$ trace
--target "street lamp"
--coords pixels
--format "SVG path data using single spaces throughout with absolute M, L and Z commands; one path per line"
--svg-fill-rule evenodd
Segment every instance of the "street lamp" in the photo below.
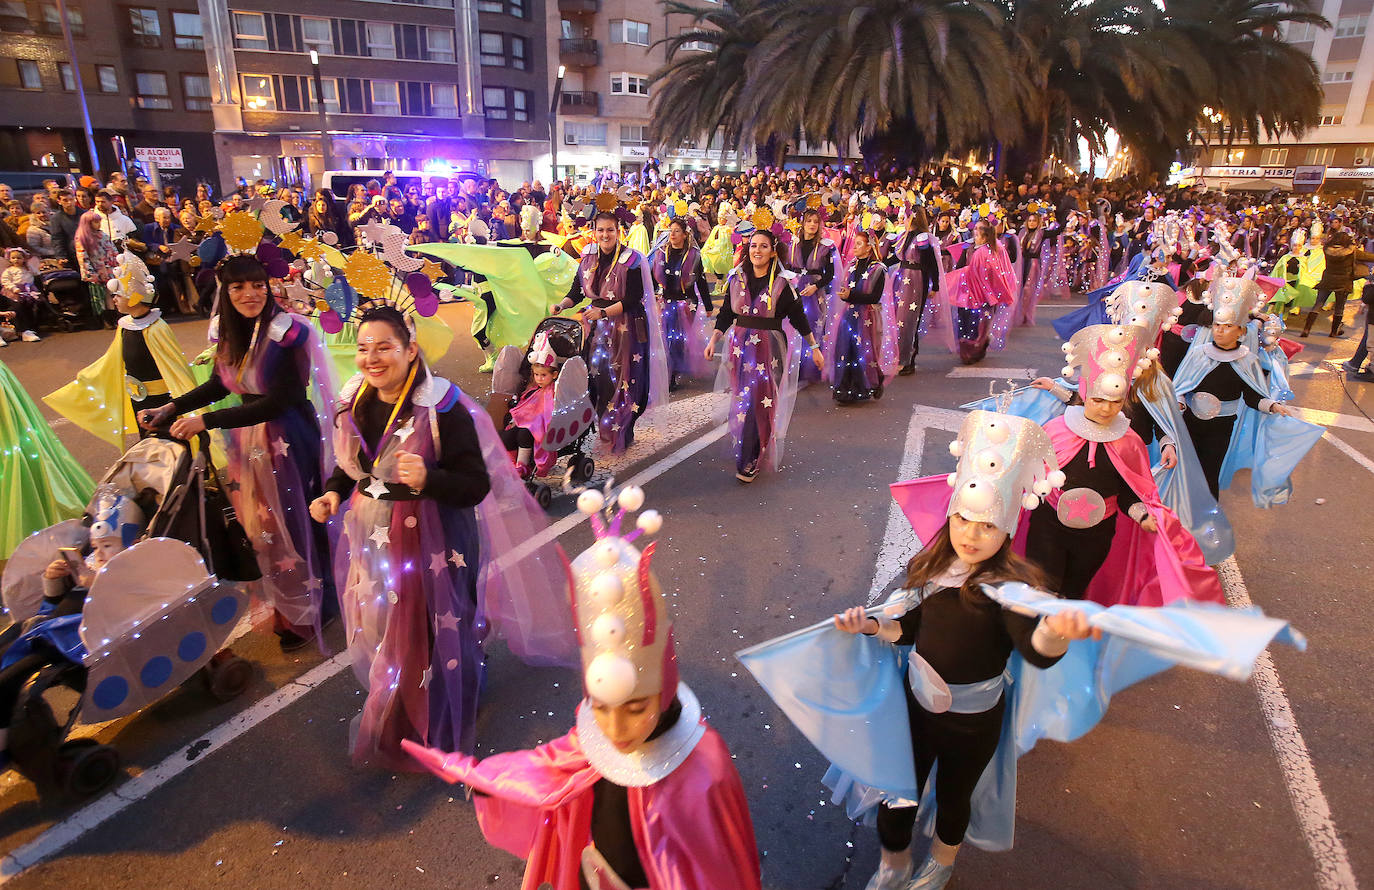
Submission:
M 561 100 L 561 93 L 566 70 L 566 66 L 559 65 L 549 113 L 549 135 L 551 154 L 551 173 L 550 191 L 552 191 L 553 183 L 557 181 L 558 149 L 557 116 Z
M 327 113 L 322 87 L 322 80 L 318 52 L 312 49 L 310 53 L 313 80 L 317 103 L 317 113 L 319 121 L 321 150 L 322 154 L 322 173 L 329 170 L 333 167 L 330 137 L 328 132 Z

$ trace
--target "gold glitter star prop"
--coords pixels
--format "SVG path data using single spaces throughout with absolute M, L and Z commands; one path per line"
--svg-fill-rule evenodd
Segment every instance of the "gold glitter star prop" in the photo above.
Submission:
M 392 280 L 392 274 L 386 265 L 375 256 L 365 251 L 359 250 L 350 255 L 344 265 L 344 272 L 350 285 L 359 293 L 368 298 L 382 298 L 388 293 Z
M 215 231 L 218 221 L 211 213 L 204 216 L 200 217 L 195 227 L 195 232 L 203 232 L 210 233 Z
M 256 248 L 261 239 L 263 229 L 261 223 L 249 213 L 240 211 L 227 214 L 220 224 L 219 229 L 223 236 L 226 244 L 233 250 L 246 251 Z
M 289 231 L 280 236 L 279 246 L 283 249 L 291 253 L 299 256 L 301 252 L 301 246 L 304 239 L 295 231 Z
M 420 271 L 429 278 L 432 283 L 438 281 L 445 276 L 442 266 L 426 258 Z

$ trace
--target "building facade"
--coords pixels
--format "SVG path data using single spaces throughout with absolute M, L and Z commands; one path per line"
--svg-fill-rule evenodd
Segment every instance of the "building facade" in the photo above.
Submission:
M 1257 143 L 1205 148 L 1199 152 L 1194 165 L 1180 172 L 1182 177 L 1214 187 L 1259 190 L 1269 186 L 1292 187 L 1296 167 L 1320 167 L 1321 192 L 1374 196 L 1374 63 L 1374 30 L 1370 26 L 1374 0 L 1319 0 L 1318 10 L 1333 26 L 1328 30 L 1309 25 L 1289 25 L 1282 36 L 1289 42 L 1311 54 L 1321 77 L 1324 93 L 1319 125 L 1299 140 L 1291 137 Z
M 217 181 L 201 19 L 194 0 L 134 0 L 127 4 L 74 0 L 65 4 L 78 65 L 75 69 L 63 35 L 60 12 L 55 0 L 0 0 L 0 173 L 52 171 L 56 173 L 128 170 L 136 160 L 147 174 L 156 171 L 158 182 L 183 189 L 197 181 Z M 96 158 L 92 160 L 84 133 L 78 80 L 90 115 Z
M 511 182 L 531 179 L 536 159 L 548 152 L 546 111 L 551 81 L 545 44 L 546 0 L 298 0 L 285 12 L 267 0 L 199 0 L 206 26 L 206 56 L 210 73 L 215 142 L 222 180 L 283 179 L 318 183 L 328 147 L 330 169 L 427 170 L 438 172 L 473 170 Z M 325 114 L 319 114 L 312 53 L 316 58 Z M 323 145 L 321 130 L 329 133 L 328 146 Z
M 649 158 L 650 78 L 666 61 L 665 47 L 658 41 L 693 28 L 690 16 L 667 13 L 660 0 L 547 0 L 556 7 L 550 11 L 551 56 L 565 70 L 556 117 L 558 173 L 584 181 L 604 167 L 628 173 L 640 169 Z M 742 159 L 732 152 L 723 152 L 717 144 L 688 144 L 669 148 L 656 156 L 663 170 L 720 168 L 739 169 Z M 692 52 L 701 49 L 688 44 L 681 51 Z

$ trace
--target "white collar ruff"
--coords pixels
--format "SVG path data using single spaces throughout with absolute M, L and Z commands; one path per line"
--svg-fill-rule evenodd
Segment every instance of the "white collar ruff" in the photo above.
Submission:
M 1249 347 L 1243 344 L 1232 350 L 1223 350 L 1212 341 L 1208 341 L 1203 346 L 1204 355 L 1213 361 L 1228 363 L 1240 360 L 1249 355 Z
M 706 727 L 701 721 L 701 706 L 687 684 L 679 682 L 676 695 L 681 705 L 681 713 L 676 723 L 662 735 L 628 754 L 620 752 L 597 725 L 591 706 L 585 698 L 578 706 L 576 723 L 580 744 L 591 766 L 607 780 L 624 787 L 646 787 L 664 779 L 686 760 L 704 735 Z
M 161 319 L 161 311 L 157 308 L 151 308 L 149 312 L 142 317 L 136 318 L 130 315 L 124 315 L 119 318 L 117 324 L 121 329 L 131 331 L 143 331 Z
M 1065 424 L 1071 432 L 1085 440 L 1095 442 L 1104 443 L 1117 441 L 1129 430 L 1130 424 L 1124 412 L 1117 414 L 1109 424 L 1103 425 L 1086 418 L 1083 405 L 1075 405 L 1067 408 L 1064 415 Z

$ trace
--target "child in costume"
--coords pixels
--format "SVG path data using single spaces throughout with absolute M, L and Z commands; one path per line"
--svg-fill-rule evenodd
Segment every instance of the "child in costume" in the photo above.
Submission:
M 572 345 L 566 338 L 540 331 L 536 336 L 523 364 L 527 367 L 527 385 L 509 410 L 510 422 L 500 435 L 507 452 L 515 452 L 515 466 L 523 478 L 532 475 L 547 475 L 557 460 L 557 446 L 550 450 L 544 447 L 545 433 L 551 424 L 555 407 L 555 386 L 563 360 L 573 355 Z
M 844 283 L 832 301 L 825 342 L 827 364 L 834 400 L 841 405 L 881 398 L 886 380 L 890 380 L 897 371 L 897 327 L 893 304 L 893 294 L 887 279 L 887 270 L 874 251 L 875 234 L 861 229 L 856 232 L 853 241 L 854 260 L 847 271 Z
M 113 487 L 103 487 L 95 499 L 89 535 L 89 549 L 79 566 L 71 564 L 65 556 L 57 555 L 43 573 L 44 596 L 38 614 L 30 620 L 10 626 L 0 637 L 0 760 L 0 767 L 8 766 L 9 756 L 6 750 L 9 730 L 19 696 L 29 679 L 45 667 L 66 663 L 80 665 L 87 650 L 78 633 L 88 588 L 96 573 L 115 555 L 133 545 L 143 531 L 145 512 L 134 500 L 117 492 Z
M 724 742 L 707 723 L 693 691 L 679 679 L 671 619 L 650 563 L 655 544 L 640 552 L 631 544 L 642 533 L 656 534 L 663 522 L 655 510 L 641 512 L 635 532 L 620 536 L 625 513 L 643 506 L 643 491 L 630 486 L 618 494 L 619 513 L 607 526 L 599 515 L 606 501 L 593 489 L 579 495 L 578 509 L 590 515 L 599 540 L 567 567 L 581 651 L 585 696 L 577 710 L 576 727 L 563 737 L 531 750 L 494 755 L 483 760 L 405 741 L 404 748 L 447 782 L 467 784 L 474 792 L 478 820 L 489 842 L 527 860 L 522 890 L 638 890 L 642 888 L 689 890 L 759 890 L 760 866 L 744 789 Z
M 963 364 L 974 364 L 982 360 L 989 348 L 1000 349 L 1005 345 L 1006 332 L 1015 312 L 1019 289 L 1011 263 L 1005 248 L 996 237 L 991 221 L 981 220 L 976 225 L 974 243 L 960 255 L 958 268 L 946 277 L 939 290 L 939 299 L 927 305 L 934 308 L 935 316 L 931 323 L 940 326 L 951 349 L 958 354 Z
M 1175 390 L 1187 409 L 1184 417 L 1213 497 L 1230 484 L 1236 469 L 1250 468 L 1252 497 L 1256 506 L 1265 507 L 1287 503 L 1292 491 L 1291 471 L 1322 434 L 1322 428 L 1296 418 L 1282 400 L 1287 397 L 1281 378 L 1266 373 L 1258 353 L 1258 340 L 1250 317 L 1264 302 L 1264 293 L 1253 280 L 1223 276 L 1219 271 L 1205 294 L 1213 317 L 1210 328 L 1198 328 L 1174 378 Z
M 137 422 L 137 412 L 165 407 L 173 398 L 191 391 L 195 385 L 190 366 L 169 325 L 162 319 L 160 310 L 149 305 L 155 293 L 153 280 L 142 260 L 127 251 L 121 254 L 115 276 L 106 285 L 120 315 L 115 338 L 103 356 L 77 373 L 77 379 L 43 398 L 50 407 L 83 429 L 123 452 L 125 437 L 134 433 L 141 438 L 152 433 Z
M 892 491 L 925 547 L 908 565 L 905 582 L 882 607 L 849 609 L 827 621 L 738 653 L 738 657 L 803 734 L 833 763 L 823 780 L 853 819 L 876 820 L 883 857 L 866 890 L 939 890 L 948 884 L 964 841 L 989 850 L 1009 850 L 1015 833 L 1016 758 L 1044 737 L 1070 742 L 1100 721 L 1112 693 L 1179 662 L 1243 680 L 1261 649 L 1280 633 L 1299 646 L 1303 642 L 1283 624 L 1255 613 L 1193 604 L 1155 609 L 1103 608 L 1093 603 L 1066 602 L 1033 588 L 1040 572 L 1015 555 L 1012 542 L 1023 509 L 1031 509 L 1060 482 L 1053 445 L 1044 430 L 1025 419 L 976 410 L 966 417 L 953 450 L 960 456 L 947 505 L 908 497 L 909 485 L 946 484 L 943 477 L 895 484 Z M 934 835 L 929 855 L 915 871 L 909 850 L 918 820 L 923 834 Z
M 6 251 L 7 264 L 0 277 L 0 316 L 10 319 L 24 342 L 38 342 L 41 338 L 36 332 L 39 318 L 38 314 L 41 298 L 37 290 L 33 273 L 29 267 L 29 258 L 27 252 L 17 247 Z M 0 346 L 9 345 L 0 337 Z

